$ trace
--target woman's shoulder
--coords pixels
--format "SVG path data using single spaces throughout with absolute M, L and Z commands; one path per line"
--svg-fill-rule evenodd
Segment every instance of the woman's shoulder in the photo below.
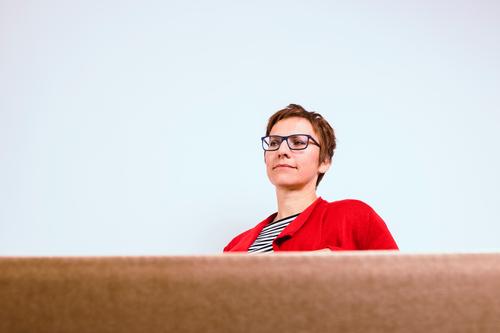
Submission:
M 253 227 L 247 230 L 242 232 L 236 236 L 228 243 L 224 249 L 224 252 L 228 251 L 232 249 L 239 243 L 245 240 L 251 239 L 252 240 L 256 238 L 258 234 L 262 228 L 275 218 L 276 213 L 269 215 L 266 219 L 265 219 Z
M 367 202 L 357 199 L 343 199 L 330 202 L 324 201 L 322 209 L 317 213 L 321 213 L 323 219 L 342 221 L 345 223 L 364 224 L 380 217 L 375 210 Z
M 343 211 L 362 212 L 366 212 L 368 213 L 374 211 L 372 207 L 364 201 L 357 199 L 343 199 L 329 202 L 325 200 L 323 200 L 325 208 L 329 211 Z
M 322 215 L 322 221 L 330 222 L 326 224 L 330 229 L 333 234 L 337 235 L 340 229 L 343 235 L 351 235 L 356 249 L 399 249 L 384 221 L 372 207 L 363 201 L 355 199 L 344 199 L 336 201 L 324 203 L 325 210 Z M 346 233 L 346 229 L 351 231 Z

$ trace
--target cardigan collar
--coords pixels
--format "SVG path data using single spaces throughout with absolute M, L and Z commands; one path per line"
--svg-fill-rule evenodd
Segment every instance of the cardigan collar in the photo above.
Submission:
M 277 237 L 275 241 L 282 238 L 289 237 L 293 236 L 305 223 L 316 206 L 325 201 L 320 197 L 319 197 L 312 203 L 290 223 Z M 247 235 L 242 241 L 238 247 L 242 250 L 247 250 L 251 246 L 258 236 L 264 227 L 268 224 L 273 221 L 277 214 L 277 212 L 275 212 L 257 225 L 252 229 L 250 231 Z
M 319 203 L 325 201 L 320 197 L 319 197 L 312 203 L 301 213 L 278 235 L 277 239 L 284 237 L 290 237 L 294 234 L 302 227 L 309 217 L 312 212 Z M 273 214 L 274 215 L 277 213 Z

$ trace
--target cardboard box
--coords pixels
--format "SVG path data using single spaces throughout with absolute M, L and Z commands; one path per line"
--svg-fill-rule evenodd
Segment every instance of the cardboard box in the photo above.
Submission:
M 227 254 L 204 256 L 130 257 L 80 257 L 0 258 L 0 332 L 278 332 L 500 332 L 500 253 L 466 254 L 404 254 L 397 252 L 366 252 L 313 253 L 309 252 L 255 255 L 241 254 Z

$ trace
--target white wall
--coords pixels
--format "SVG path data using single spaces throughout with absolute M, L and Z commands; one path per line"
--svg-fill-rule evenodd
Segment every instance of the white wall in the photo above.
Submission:
M 292 102 L 322 113 L 336 129 L 339 143 L 333 166 L 318 189 L 324 199 L 358 198 L 370 204 L 386 221 L 403 252 L 470 251 L 500 250 L 500 221 L 497 213 L 500 196 L 500 43 L 500 3 L 495 1 L 256 1 L 0 1 L 0 255 L 101 255 L 218 253 L 233 236 L 261 221 L 275 210 L 274 189 L 266 178 L 259 139 L 270 114 Z

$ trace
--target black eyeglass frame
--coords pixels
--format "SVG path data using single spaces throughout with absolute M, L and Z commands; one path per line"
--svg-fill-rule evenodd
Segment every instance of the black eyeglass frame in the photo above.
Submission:
M 283 141 L 286 141 L 287 145 L 288 146 L 290 150 L 304 150 L 309 146 L 309 142 L 312 141 L 313 144 L 319 147 L 321 147 L 317 141 L 310 135 L 306 134 L 293 134 L 288 136 L 270 135 L 261 137 L 262 147 L 265 151 L 274 151 L 279 150 Z M 288 138 L 293 137 L 295 136 L 304 136 L 308 138 L 308 139 L 304 148 L 294 148 L 290 147 L 290 142 L 289 144 Z M 279 144 L 276 149 L 266 149 L 264 145 L 265 145 L 265 141 L 263 141 L 267 138 L 280 138 L 281 140 Z

